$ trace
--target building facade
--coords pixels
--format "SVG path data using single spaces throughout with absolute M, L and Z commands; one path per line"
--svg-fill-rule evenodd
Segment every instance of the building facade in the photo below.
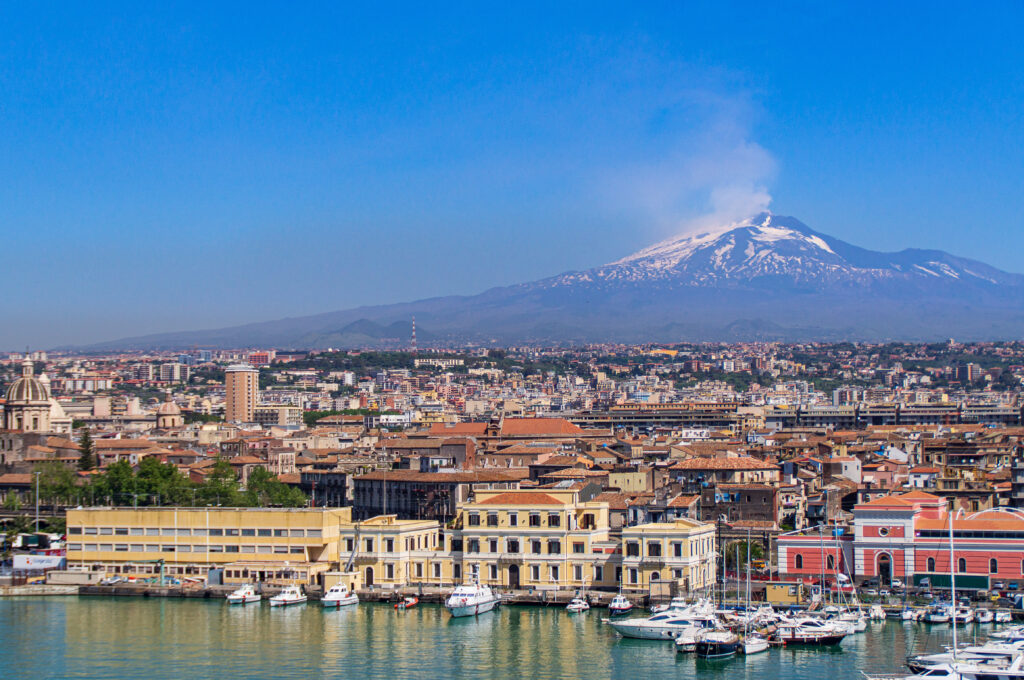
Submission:
M 234 364 L 225 369 L 225 422 L 252 423 L 255 419 L 255 410 L 257 405 L 259 384 L 259 370 L 249 364 Z

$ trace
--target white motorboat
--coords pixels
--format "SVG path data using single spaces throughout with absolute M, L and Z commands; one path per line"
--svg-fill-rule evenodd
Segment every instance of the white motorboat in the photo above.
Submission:
M 631 601 L 626 598 L 622 593 L 618 593 L 611 601 L 608 606 L 609 612 L 611 616 L 616 616 L 628 614 L 634 607 Z
M 488 585 L 481 585 L 477 580 L 470 584 L 465 584 L 457 587 L 445 601 L 445 607 L 453 617 L 459 617 L 474 616 L 491 611 L 500 604 L 500 596 L 494 593 Z
M 578 597 L 572 599 L 566 607 L 566 610 L 570 613 L 580 613 L 589 611 L 590 607 L 589 603 L 583 598 Z
M 1012 612 L 1005 610 L 1000 610 L 995 612 L 994 619 L 994 623 L 1009 623 L 1013 621 Z
M 673 597 L 668 604 L 655 605 L 650 608 L 650 612 L 653 614 L 669 611 L 671 609 L 684 609 L 690 606 L 684 597 L 678 596 L 680 597 Z
M 324 593 L 321 602 L 323 607 L 338 607 L 358 604 L 359 600 L 357 595 L 353 592 L 345 585 L 340 583 L 334 585 Z
M 991 609 L 985 608 L 980 608 L 975 613 L 975 622 L 980 623 L 992 623 L 995 618 L 995 613 Z
M 950 651 L 939 653 L 918 655 L 907 659 L 906 663 L 911 672 L 922 673 L 928 670 L 943 667 L 947 667 L 956 662 L 979 663 L 983 662 L 1007 665 L 1024 652 L 1024 642 L 1007 644 L 990 642 L 985 644 L 969 646 L 957 650 L 955 655 Z
M 885 620 L 886 616 L 885 611 L 880 604 L 876 604 L 871 606 L 869 610 L 869 619 L 876 621 L 880 621 Z
M 637 619 L 609 620 L 608 624 L 625 637 L 644 639 L 671 640 L 676 638 L 689 629 L 713 629 L 718 627 L 718 618 L 712 613 L 703 613 L 698 611 L 693 607 L 678 609 L 672 609 L 654 614 L 648 618 Z
M 257 592 L 254 585 L 246 583 L 225 597 L 228 604 L 246 604 L 258 602 L 262 599 L 261 595 Z
M 956 624 L 971 624 L 975 619 L 975 614 L 972 608 L 966 607 L 959 607 L 954 610 L 953 619 Z
M 271 607 L 281 607 L 304 603 L 307 601 L 307 597 L 298 586 L 292 585 L 286 587 L 279 593 L 269 599 Z
M 759 634 L 754 633 L 748 635 L 743 639 L 742 646 L 742 652 L 747 655 L 763 652 L 768 650 L 770 645 L 768 640 Z
M 848 626 L 845 622 L 829 621 L 807 617 L 783 620 L 778 623 L 776 634 L 779 640 L 788 645 L 824 646 L 839 644 L 847 634 Z
M 927 623 L 949 623 L 952 618 L 952 608 L 947 605 L 937 605 L 929 608 L 922 619 Z

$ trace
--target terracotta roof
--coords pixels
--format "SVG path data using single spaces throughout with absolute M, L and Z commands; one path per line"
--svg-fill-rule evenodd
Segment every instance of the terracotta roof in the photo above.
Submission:
M 566 503 L 557 499 L 546 493 L 527 491 L 528 492 L 508 493 L 502 493 L 478 503 L 481 505 L 565 505 Z
M 479 483 L 515 481 L 529 476 L 528 471 L 512 469 L 473 471 L 469 472 L 433 473 L 405 470 L 375 471 L 354 478 L 357 480 L 378 480 L 441 483 Z
M 689 507 L 699 500 L 700 496 L 698 495 L 680 495 L 673 499 L 668 503 L 668 507 L 678 508 L 681 507 Z
M 8 473 L 0 475 L 0 485 L 29 485 L 33 483 L 33 474 L 29 473 L 19 474 L 21 473 Z
M 747 456 L 733 457 L 696 458 L 680 461 L 672 465 L 672 469 L 683 470 L 735 470 L 778 469 L 778 465 Z

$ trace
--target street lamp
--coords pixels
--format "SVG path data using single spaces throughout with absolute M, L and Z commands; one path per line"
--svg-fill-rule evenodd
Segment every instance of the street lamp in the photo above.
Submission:
M 36 486 L 35 499 L 35 532 L 39 532 L 39 498 L 40 476 L 40 472 L 36 470 L 35 475 Z

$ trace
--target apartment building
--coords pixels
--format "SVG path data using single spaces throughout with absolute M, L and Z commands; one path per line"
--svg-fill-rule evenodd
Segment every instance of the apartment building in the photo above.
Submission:
M 397 587 L 413 584 L 437 585 L 453 583 L 450 558 L 442 550 L 441 528 L 438 522 L 430 520 L 400 519 L 394 514 L 379 516 L 344 527 L 340 532 L 342 565 L 346 570 L 358 571 L 363 587 Z
M 626 590 L 645 591 L 654 584 L 669 581 L 674 582 L 677 588 L 686 592 L 698 592 L 710 590 L 714 587 L 717 571 L 717 557 L 715 525 L 681 517 L 670 522 L 660 522 L 644 524 L 623 528 L 621 540 L 622 548 L 621 564 L 622 570 L 621 586 Z
M 234 364 L 225 369 L 225 422 L 253 423 L 258 398 L 259 380 L 259 370 L 252 366 L 247 364 Z

